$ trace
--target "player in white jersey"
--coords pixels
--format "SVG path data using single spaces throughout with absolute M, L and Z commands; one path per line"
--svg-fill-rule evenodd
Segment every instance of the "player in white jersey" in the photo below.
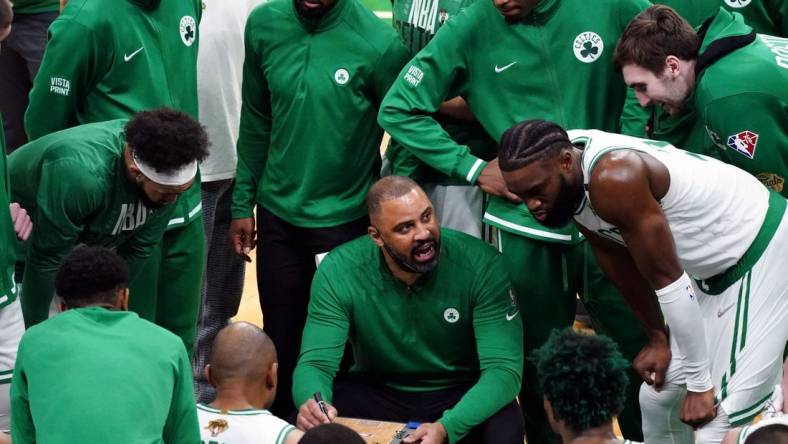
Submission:
M 553 123 L 533 119 L 509 128 L 502 138 L 499 162 L 508 188 L 524 200 L 534 217 L 546 226 L 559 226 L 573 219 L 589 241 L 604 272 L 619 289 L 649 333 L 650 341 L 636 358 L 633 366 L 649 385 L 641 388 L 641 406 L 647 443 L 693 443 L 692 429 L 677 420 L 698 428 L 697 438 L 700 443 L 719 443 L 729 427 L 750 422 L 768 400 L 779 377 L 783 350 L 788 338 L 788 274 L 783 270 L 788 253 L 787 200 L 766 188 L 748 173 L 713 159 L 680 150 L 664 143 L 590 130 L 565 131 Z M 670 330 L 670 348 L 659 308 Z
M 275 396 L 277 385 L 277 367 L 276 352 L 273 342 L 260 328 L 244 321 L 226 326 L 216 336 L 205 373 L 207 380 L 216 390 L 216 399 L 209 405 L 197 404 L 202 444 L 296 444 L 304 434 L 290 424 L 267 411 Z

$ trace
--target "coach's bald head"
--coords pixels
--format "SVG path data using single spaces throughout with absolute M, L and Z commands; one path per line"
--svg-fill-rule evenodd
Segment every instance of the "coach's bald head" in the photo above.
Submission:
M 217 390 L 217 400 L 224 396 L 245 397 L 249 404 L 257 408 L 267 408 L 273 400 L 276 392 L 278 366 L 275 346 L 269 337 L 258 326 L 245 322 L 236 322 L 224 327 L 216 336 L 205 372 L 208 380 Z

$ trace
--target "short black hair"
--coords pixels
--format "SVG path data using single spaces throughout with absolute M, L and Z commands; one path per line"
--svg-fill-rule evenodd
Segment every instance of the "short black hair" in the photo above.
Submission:
M 382 178 L 371 186 L 366 196 L 366 203 L 368 211 L 370 217 L 376 215 L 380 212 L 381 204 L 386 201 L 398 198 L 408 193 L 413 190 L 421 190 L 418 184 L 410 178 L 402 176 L 387 176 Z
M 74 249 L 61 265 L 56 275 L 55 286 L 56 293 L 60 296 L 68 307 L 73 308 L 98 303 L 105 303 L 114 304 L 118 289 L 128 288 L 129 272 L 126 262 L 114 252 L 104 247 L 81 246 Z
M 348 427 L 337 423 L 328 423 L 319 425 L 307 431 L 300 440 L 298 444 L 366 444 L 360 435 Z
M 534 119 L 521 122 L 506 130 L 502 136 L 500 143 L 499 156 L 499 166 L 502 171 L 510 172 L 526 166 L 537 160 L 546 160 L 556 155 L 564 148 L 570 148 L 572 145 L 565 130 L 555 123 L 543 120 Z
M 744 444 L 788 444 L 788 425 L 782 424 L 772 424 L 758 429 L 752 433 L 745 439 Z
M 564 421 L 573 432 L 580 433 L 590 428 L 601 426 L 609 421 L 623 409 L 628 378 L 626 373 L 629 363 L 622 356 L 614 342 L 606 336 L 575 333 L 570 327 L 562 331 L 554 330 L 543 346 L 533 352 L 531 358 L 536 364 L 539 377 L 539 383 L 545 397 L 551 404 L 555 419 Z
M 143 162 L 161 173 L 171 173 L 195 161 L 200 162 L 208 156 L 209 141 L 204 127 L 188 115 L 178 110 L 167 108 L 159 108 L 153 110 L 136 113 L 128 122 L 125 129 L 126 141 L 134 154 Z
M 0 0 L 0 30 L 4 29 L 11 25 L 13 20 L 13 11 L 11 3 L 9 0 Z

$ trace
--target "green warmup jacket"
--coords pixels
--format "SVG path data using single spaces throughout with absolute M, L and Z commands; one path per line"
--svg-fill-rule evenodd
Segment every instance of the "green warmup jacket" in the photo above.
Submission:
M 395 0 L 392 5 L 393 23 L 411 57 L 416 55 L 432 38 L 445 22 L 452 19 L 464 8 L 475 0 Z M 392 141 L 385 154 L 391 165 L 391 174 L 408 176 L 421 183 L 468 184 L 464 179 L 455 179 L 426 164 L 396 141 Z M 434 117 L 451 138 L 460 145 L 468 146 L 472 155 L 487 160 L 493 159 L 497 154 L 497 145 L 478 122 L 459 121 L 437 113 Z
M 508 24 L 490 1 L 477 1 L 444 25 L 431 41 L 402 71 L 384 100 L 378 121 L 396 140 L 427 164 L 447 174 L 474 184 L 487 163 L 471 153 L 467 147 L 454 142 L 431 116 L 446 97 L 458 94 L 468 102 L 470 109 L 488 133 L 498 140 L 506 129 L 526 119 L 549 119 L 567 128 L 595 128 L 638 135 L 644 135 L 646 115 L 632 95 L 622 117 L 627 90 L 622 78 L 612 64 L 613 49 L 620 34 L 632 18 L 651 4 L 646 0 L 599 0 L 591 8 L 585 0 L 542 0 L 521 24 Z M 516 234 L 551 242 L 574 243 L 580 236 L 572 224 L 557 230 L 546 229 L 534 219 L 523 205 L 515 205 L 493 196 L 485 214 L 485 222 Z
M 131 117 L 136 112 L 165 106 L 181 110 L 198 119 L 198 107 L 196 71 L 198 41 L 197 27 L 202 13 L 201 0 L 162 1 L 158 0 L 70 0 L 63 12 L 50 26 L 47 48 L 30 94 L 30 102 L 25 117 L 25 128 L 31 141 L 50 133 L 81 124 Z M 196 186 L 182 196 L 170 228 L 184 225 L 200 214 L 200 187 Z
M 22 146 L 9 156 L 9 170 L 12 185 L 12 200 L 20 203 L 31 215 L 35 228 L 29 241 L 23 285 L 25 296 L 22 303 L 26 324 L 31 325 L 47 318 L 49 303 L 54 292 L 53 285 L 56 272 L 61 262 L 74 246 L 81 243 L 116 248 L 118 253 L 128 261 L 132 276 L 136 275 L 153 248 L 160 240 L 177 205 L 173 204 L 160 209 L 151 209 L 146 206 L 136 185 L 127 178 L 123 156 L 125 119 L 106 122 L 83 125 L 46 136 Z
M 293 393 L 295 404 L 300 405 L 318 391 L 331 400 L 333 380 L 342 357 L 346 341 L 352 344 L 355 362 L 350 372 L 399 390 L 416 392 L 441 390 L 459 386 L 472 386 L 457 404 L 439 419 L 448 432 L 449 442 L 454 443 L 514 399 L 520 389 L 523 360 L 522 345 L 522 326 L 518 307 L 498 253 L 482 241 L 449 229 L 441 229 L 440 261 L 436 268 L 411 287 L 405 285 L 391 274 L 379 249 L 367 235 L 334 249 L 319 266 L 314 279 L 299 361 L 294 373 Z
M 788 1 L 784 0 L 658 0 L 653 2 L 666 5 L 674 9 L 694 27 L 698 27 L 705 21 L 715 15 L 721 6 L 730 12 L 739 12 L 744 18 L 745 22 L 759 33 L 780 36 L 788 36 Z
M 245 35 L 246 56 L 244 64 L 241 119 L 238 146 L 238 161 L 232 208 L 233 218 L 251 217 L 254 205 L 258 203 L 278 217 L 294 225 L 309 228 L 334 226 L 362 217 L 366 212 L 364 201 L 367 190 L 379 174 L 382 131 L 376 122 L 378 106 L 394 78 L 407 59 L 406 51 L 395 32 L 357 0 L 341 0 L 319 21 L 304 20 L 297 14 L 292 0 L 272 0 L 254 9 L 248 20 Z
M 8 209 L 10 204 L 10 184 L 6 160 L 5 144 L 2 115 L 0 118 L 0 230 L 0 309 L 12 303 L 17 297 L 14 279 L 14 269 L 16 257 L 15 250 L 17 239 L 10 213 Z
M 201 442 L 192 388 L 192 373 L 189 359 L 180 338 L 160 327 L 139 318 L 136 313 L 96 307 L 86 307 L 69 310 L 28 330 L 21 339 L 16 360 L 10 398 L 12 422 L 12 439 L 15 444 L 136 443 L 196 444 Z
M 700 123 L 706 129 L 708 140 L 716 146 L 721 159 L 753 174 L 767 186 L 788 197 L 788 187 L 784 186 L 788 173 L 788 39 L 753 33 L 752 28 L 745 24 L 741 15 L 720 9 L 706 31 L 700 30 L 703 38 L 699 55 L 696 61 L 696 84 L 692 101 Z
M 13 0 L 13 8 L 14 14 L 32 14 L 48 12 L 55 12 L 59 11 L 59 0 Z
M 759 33 L 781 36 L 788 36 L 788 1 L 782 0 L 660 0 L 655 2 L 672 7 L 694 27 L 698 27 L 716 14 L 721 6 L 729 11 L 741 13 L 746 23 Z M 683 149 L 718 158 L 720 157 L 716 150 L 707 143 L 708 136 L 703 126 L 697 124 L 697 118 L 689 102 L 680 116 L 670 116 L 659 107 L 654 107 L 649 138 L 666 141 Z

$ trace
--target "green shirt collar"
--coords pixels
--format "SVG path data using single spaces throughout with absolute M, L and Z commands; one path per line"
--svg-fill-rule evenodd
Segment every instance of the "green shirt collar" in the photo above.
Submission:
M 296 9 L 294 0 L 286 0 L 290 2 L 292 12 L 301 24 L 308 32 L 313 33 L 320 32 L 329 29 L 340 21 L 343 15 L 344 10 L 347 9 L 347 4 L 353 0 L 337 0 L 336 4 L 330 9 L 326 15 L 316 19 L 308 19 L 301 16 Z

